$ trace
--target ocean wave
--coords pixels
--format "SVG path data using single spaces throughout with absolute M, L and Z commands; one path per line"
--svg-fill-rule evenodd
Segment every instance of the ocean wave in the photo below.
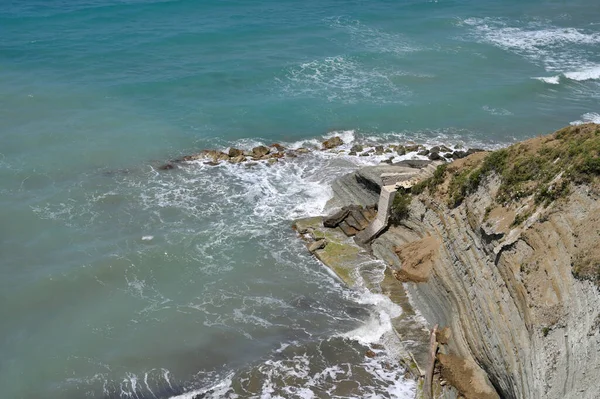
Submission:
M 579 125 L 587 123 L 596 123 L 600 124 L 600 114 L 598 113 L 591 112 L 582 115 L 580 120 L 577 120 L 570 123 L 572 125 Z
M 558 75 L 547 77 L 536 77 L 533 78 L 542 81 L 549 84 L 560 84 L 561 80 L 567 79 L 582 82 L 580 81 L 596 80 L 600 79 L 600 66 L 595 66 L 590 68 L 577 71 L 567 72 Z
M 514 26 L 515 22 L 497 18 L 470 18 L 459 21 L 460 25 L 466 26 L 472 29 L 475 40 L 487 42 L 505 50 L 515 53 L 543 66 L 548 72 L 570 73 L 568 71 L 577 71 L 598 68 L 597 64 L 589 59 L 589 48 L 600 44 L 600 33 L 570 27 L 564 28 L 541 23 L 537 21 L 519 21 L 522 26 Z M 552 76 L 547 82 L 552 84 L 556 80 Z

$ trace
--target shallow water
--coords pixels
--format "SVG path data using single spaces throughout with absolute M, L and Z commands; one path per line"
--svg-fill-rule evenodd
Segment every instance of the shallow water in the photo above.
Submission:
M 195 392 L 211 397 L 410 397 L 412 388 L 386 347 L 374 360 L 363 357 L 368 345 L 379 343 L 396 308 L 365 290 L 349 290 L 308 254 L 289 226 L 294 218 L 322 213 L 330 193 L 328 183 L 362 164 L 381 160 L 317 153 L 273 165 L 209 167 L 200 163 L 166 173 L 155 170 L 164 161 L 205 148 L 250 147 L 261 143 L 316 144 L 330 132 L 342 135 L 347 147 L 353 142 L 456 144 L 490 148 L 554 130 L 570 123 L 600 120 L 600 10 L 592 0 L 552 1 L 284 1 L 23 0 L 0 3 L 0 295 L 0 385 L 6 398 L 166 397 Z

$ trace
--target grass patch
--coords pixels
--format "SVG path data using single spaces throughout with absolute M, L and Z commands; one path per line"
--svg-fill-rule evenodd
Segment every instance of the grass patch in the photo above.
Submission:
M 545 139 L 541 138 L 529 142 L 518 144 L 490 153 L 479 165 L 458 171 L 453 175 L 449 185 L 448 204 L 452 208 L 460 205 L 466 196 L 477 190 L 483 179 L 493 173 L 497 174 L 502 181 L 495 201 L 500 204 L 506 204 L 533 195 L 537 205 L 542 204 L 546 205 L 567 195 L 570 190 L 570 183 L 579 184 L 589 183 L 600 174 L 600 128 L 594 124 L 589 124 L 564 128 Z
M 409 216 L 409 209 L 412 198 L 410 194 L 405 189 L 399 188 L 396 193 L 390 210 L 390 222 L 395 225 L 398 225 L 401 221 Z
M 433 176 L 429 178 L 422 181 L 415 185 L 410 189 L 412 194 L 417 195 L 422 193 L 427 189 L 431 193 L 435 192 L 438 186 L 444 182 L 446 175 L 448 164 L 445 163 L 438 166 L 434 172 Z

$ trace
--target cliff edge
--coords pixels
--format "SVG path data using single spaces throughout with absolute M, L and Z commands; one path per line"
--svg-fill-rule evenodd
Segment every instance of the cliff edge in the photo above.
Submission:
M 426 318 L 429 328 L 439 324 L 438 341 L 441 345 L 436 359 L 437 397 L 541 399 L 566 398 L 590 399 L 600 397 L 600 232 L 600 126 L 592 124 L 564 128 L 549 136 L 539 137 L 493 152 L 481 152 L 439 167 L 432 177 L 397 195 L 396 217 L 392 217 L 393 224 L 369 244 L 372 254 L 386 262 L 390 272 L 409 294 L 412 305 Z M 373 195 L 373 187 L 364 186 L 352 189 L 366 191 L 357 197 L 366 198 Z M 344 198 L 338 198 L 336 203 L 348 203 Z

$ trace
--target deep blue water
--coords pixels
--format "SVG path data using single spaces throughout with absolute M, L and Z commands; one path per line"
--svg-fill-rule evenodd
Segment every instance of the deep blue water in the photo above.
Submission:
M 374 323 L 381 327 L 391 310 L 384 300 L 344 288 L 307 254 L 288 226 L 293 218 L 321 213 L 330 194 L 327 183 L 366 160 L 321 155 L 269 167 L 245 168 L 196 166 L 166 174 L 153 169 L 163 161 L 201 149 L 277 142 L 292 143 L 318 139 L 332 131 L 343 132 L 346 141 L 416 142 L 495 146 L 552 131 L 570 123 L 600 120 L 600 6 L 593 0 L 553 1 L 391 1 L 293 0 L 219 1 L 4 0 L 0 4 L 0 320 L 0 385 L 6 398 L 136 397 L 151 397 L 216 386 L 224 391 L 213 395 L 308 397 L 350 396 L 409 397 L 412 386 L 398 375 L 387 375 L 379 362 L 364 364 L 357 341 L 337 336 Z M 363 387 L 338 392 L 346 367 L 363 367 Z M 253 378 L 260 382 L 254 390 L 240 390 L 239 385 Z M 322 355 L 322 345 L 339 354 Z M 376 342 L 380 337 L 370 336 L 361 343 Z

